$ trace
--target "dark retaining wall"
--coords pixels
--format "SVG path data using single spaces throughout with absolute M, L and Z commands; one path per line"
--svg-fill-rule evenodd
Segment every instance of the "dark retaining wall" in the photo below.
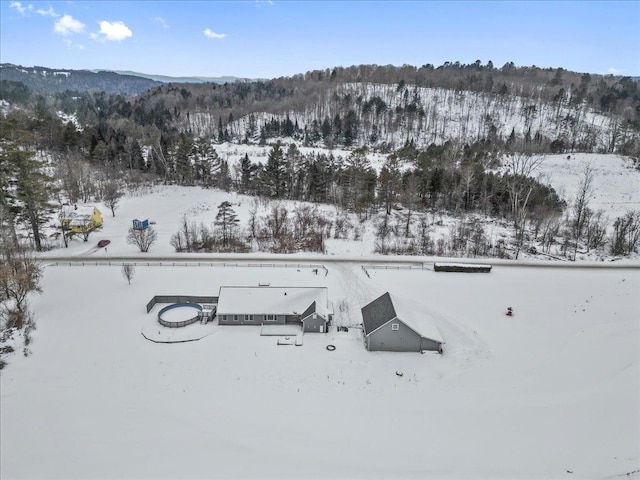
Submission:
M 150 300 L 146 306 L 147 313 L 149 313 L 156 303 L 182 303 L 217 304 L 219 297 L 215 296 L 196 296 L 174 295 L 156 295 Z
M 491 265 L 485 265 L 463 264 L 442 264 L 434 263 L 434 272 L 456 272 L 479 273 L 489 273 L 491 270 Z

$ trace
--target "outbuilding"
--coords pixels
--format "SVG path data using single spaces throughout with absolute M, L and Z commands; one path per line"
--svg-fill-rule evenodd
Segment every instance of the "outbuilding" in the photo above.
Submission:
M 425 312 L 408 301 L 400 299 L 387 292 L 362 308 L 363 330 L 365 345 L 368 351 L 384 351 L 407 352 L 435 351 L 441 352 L 444 341 L 432 318 Z
M 131 227 L 135 230 L 143 230 L 148 228 L 149 226 L 149 220 L 146 218 L 139 219 L 137 218 L 132 221 L 133 227 Z

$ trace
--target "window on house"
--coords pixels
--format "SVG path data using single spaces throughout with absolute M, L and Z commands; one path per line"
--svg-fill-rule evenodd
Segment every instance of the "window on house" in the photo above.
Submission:
M 266 318 L 267 321 L 274 321 L 274 315 L 267 315 Z
M 392 326 L 392 330 L 394 331 L 398 331 L 399 329 L 399 324 L 397 323 L 393 323 Z
M 254 315 L 249 315 L 249 321 L 254 321 Z
M 237 322 L 239 318 L 238 315 L 234 315 L 233 317 L 233 321 L 236 321 Z
M 221 319 L 223 322 L 226 321 L 226 315 L 221 315 Z

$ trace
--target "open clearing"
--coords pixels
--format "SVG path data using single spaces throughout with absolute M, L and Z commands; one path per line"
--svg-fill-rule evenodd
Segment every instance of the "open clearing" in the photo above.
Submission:
M 43 294 L 33 299 L 38 323 L 30 357 L 13 354 L 1 375 L 1 478 L 609 478 L 639 469 L 640 461 L 640 269 L 584 269 L 497 267 L 489 274 L 436 273 L 428 270 L 369 270 L 369 278 L 357 264 L 327 264 L 327 277 L 304 268 L 138 267 L 130 287 L 116 266 L 46 267 Z M 335 324 L 355 326 L 361 322 L 359 307 L 387 290 L 416 302 L 435 317 L 446 343 L 444 354 L 365 352 L 359 329 L 304 336 L 304 346 L 276 346 L 276 337 L 260 337 L 258 327 L 212 327 L 212 333 L 199 341 L 170 345 L 145 341 L 140 330 L 153 327 L 159 306 L 145 314 L 145 304 L 156 294 L 216 295 L 220 285 L 258 285 L 327 286 L 336 314 Z M 514 318 L 504 316 L 508 305 L 514 308 Z M 326 351 L 326 344 L 336 345 L 336 351 Z

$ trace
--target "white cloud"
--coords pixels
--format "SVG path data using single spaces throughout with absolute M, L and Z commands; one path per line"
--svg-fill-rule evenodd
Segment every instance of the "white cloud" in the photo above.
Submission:
M 162 26 L 163 28 L 167 29 L 171 28 L 170 27 L 166 20 L 161 17 L 156 17 L 152 20 L 156 23 Z
M 121 21 L 112 22 L 106 21 L 100 21 L 100 31 L 97 33 L 92 33 L 91 36 L 94 40 L 120 41 L 133 36 L 132 31 Z
M 221 39 L 226 37 L 227 35 L 223 33 L 217 33 L 208 28 L 206 28 L 203 32 L 206 37 L 216 39 Z
M 66 14 L 60 18 L 60 20 L 56 21 L 54 25 L 54 33 L 60 34 L 65 36 L 70 35 L 76 33 L 80 33 L 84 31 L 85 25 L 79 21 L 72 18 L 72 16 Z
M 33 11 L 33 6 L 29 4 L 28 6 L 24 6 L 20 3 L 22 2 L 14 1 L 9 4 L 10 8 L 14 8 L 15 9 L 21 14 L 27 16 L 29 11 Z
M 616 76 L 621 75 L 623 72 L 623 70 L 617 69 L 612 67 L 608 69 L 607 73 Z
M 60 15 L 56 13 L 53 9 L 53 7 L 49 6 L 48 10 L 40 9 L 36 10 L 36 13 L 42 16 L 50 16 L 56 18 L 60 16 Z

